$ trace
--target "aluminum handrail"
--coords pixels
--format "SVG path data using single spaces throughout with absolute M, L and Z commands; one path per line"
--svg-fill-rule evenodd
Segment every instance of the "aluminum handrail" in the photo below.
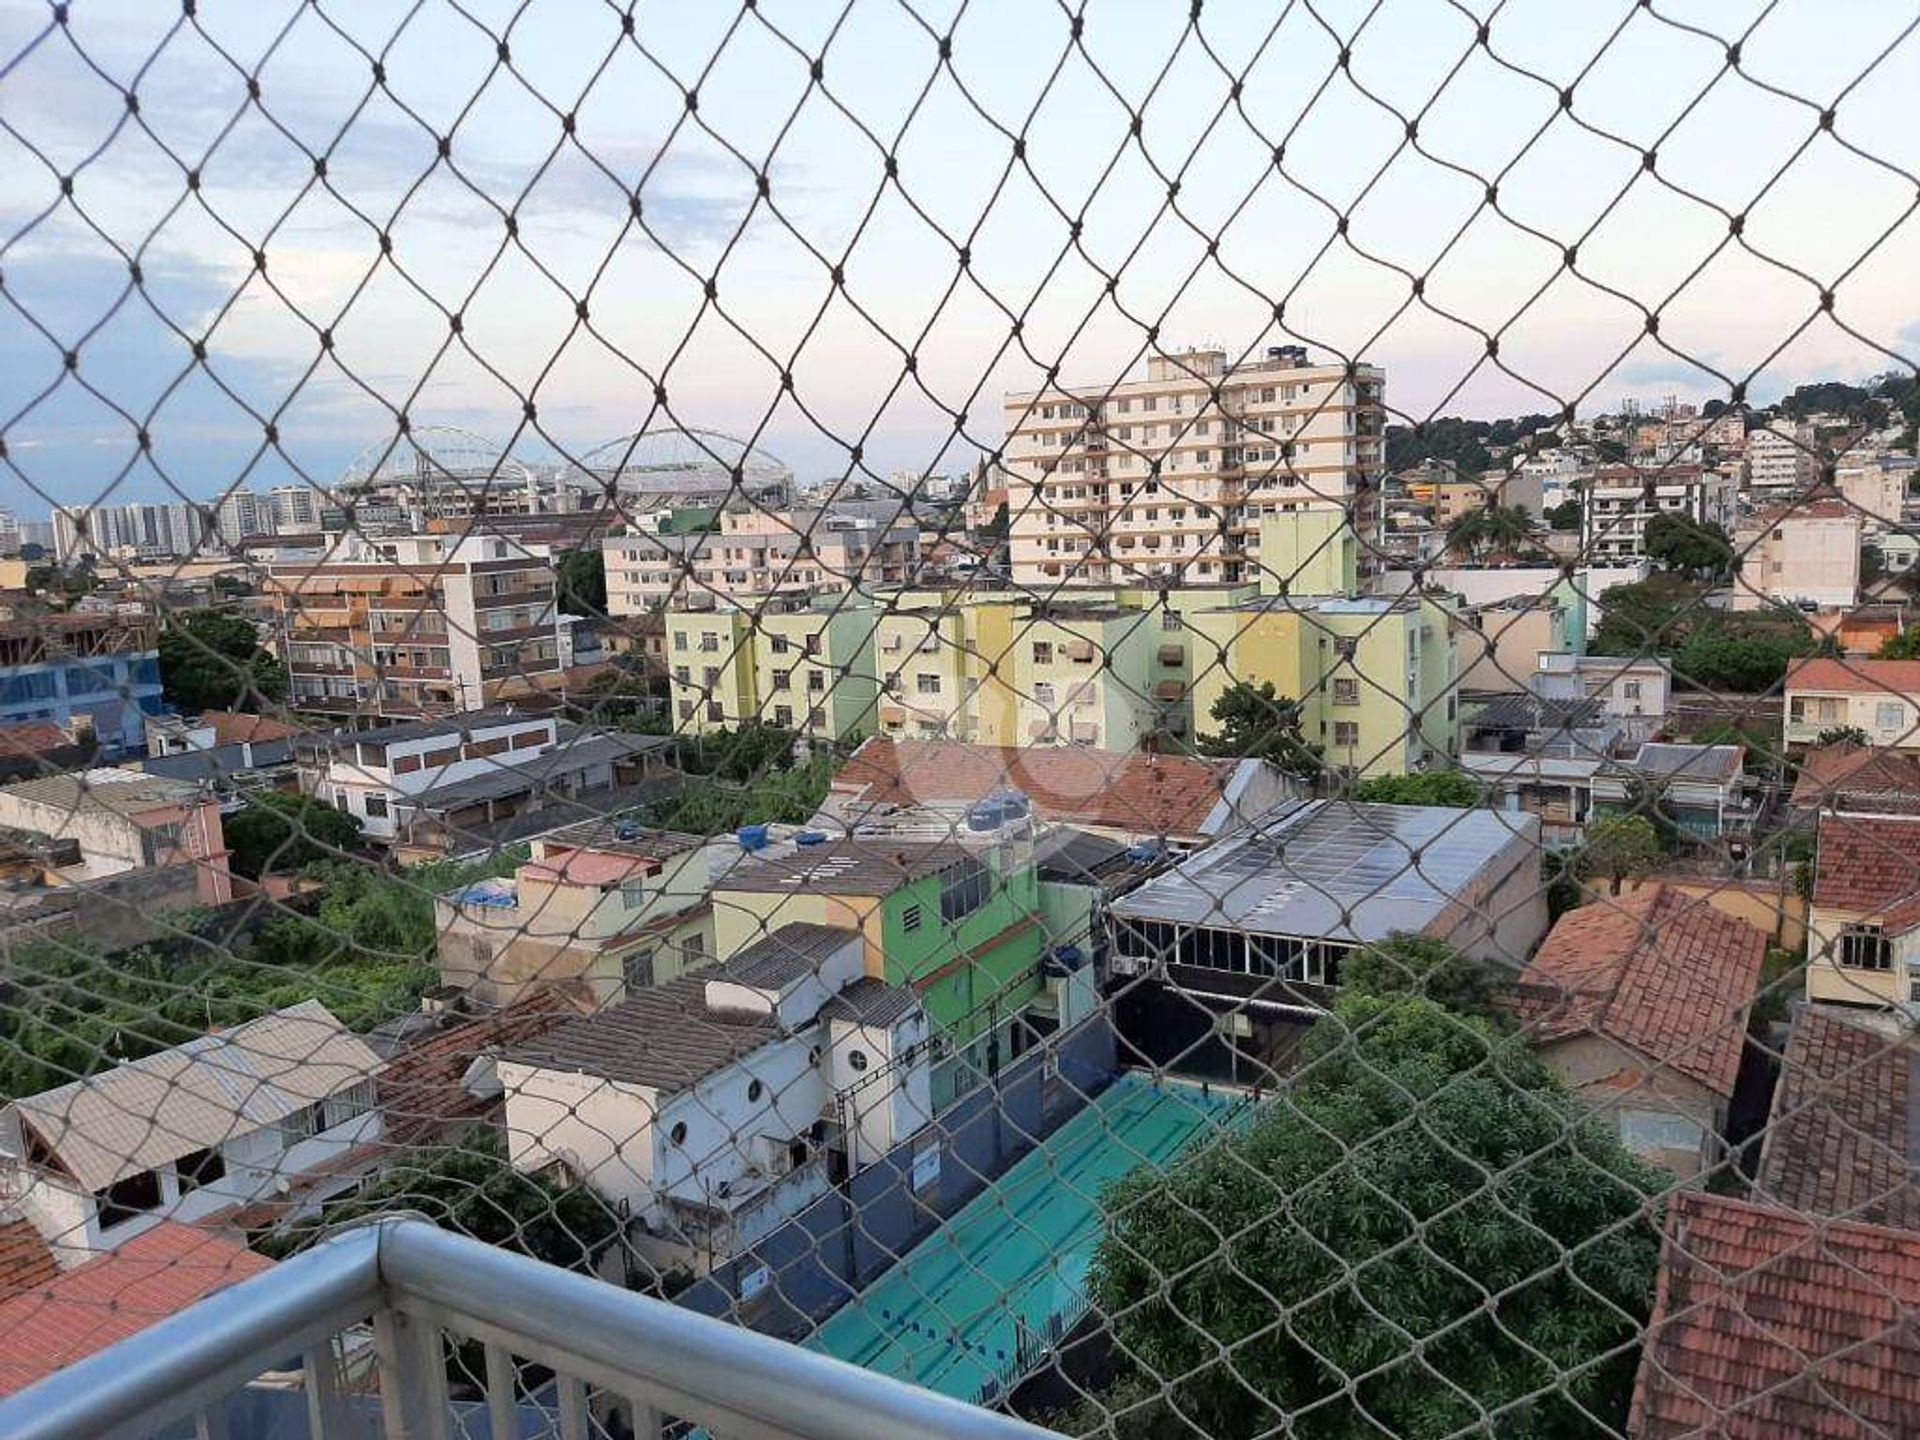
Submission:
M 698 1423 L 717 1436 L 795 1437 L 799 1440 L 892 1440 L 918 1436 L 976 1440 L 1042 1440 L 1051 1432 L 624 1289 L 443 1231 L 423 1220 L 393 1219 L 348 1232 L 157 1324 L 0 1402 L 0 1435 L 12 1440 L 69 1440 L 148 1435 L 180 1420 L 200 1419 L 235 1389 L 297 1356 L 311 1357 L 316 1346 L 348 1327 L 373 1319 L 377 1329 L 413 1342 L 383 1345 L 383 1382 L 388 1434 L 447 1435 L 444 1375 L 418 1373 L 439 1361 L 439 1327 L 487 1344 L 490 1368 L 508 1355 L 540 1363 L 570 1381 L 615 1392 L 645 1409 Z

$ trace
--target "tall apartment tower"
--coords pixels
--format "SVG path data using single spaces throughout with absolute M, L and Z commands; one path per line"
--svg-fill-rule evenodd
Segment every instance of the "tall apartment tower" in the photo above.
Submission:
M 321 492 L 308 484 L 275 486 L 271 492 L 271 507 L 276 534 L 311 534 L 321 531 L 321 510 L 323 499 Z
M 1384 455 L 1384 370 L 1368 365 L 1312 364 L 1301 346 L 1277 346 L 1258 358 L 1230 363 L 1224 350 L 1202 349 L 1150 356 L 1143 378 L 1014 394 L 1005 399 L 1012 580 L 1028 587 L 1164 582 L 1238 583 L 1257 580 L 1261 516 L 1326 505 L 1344 507 L 1362 540 L 1371 534 Z
M 244 487 L 228 490 L 218 498 L 213 506 L 216 528 L 221 541 L 231 547 L 250 537 L 275 534 L 273 505 L 270 500 Z
M 1788 420 L 1777 420 L 1748 432 L 1746 439 L 1747 481 L 1751 493 L 1768 498 L 1779 498 L 1809 489 L 1817 479 L 1819 468 L 1813 427 Z
M 564 626 L 556 600 L 556 574 L 549 546 L 482 532 L 379 538 L 351 534 L 327 548 L 287 549 L 268 555 L 263 593 L 278 606 L 279 652 L 289 676 L 289 703 L 301 708 L 329 710 L 380 709 L 383 713 L 440 712 L 475 709 L 531 691 L 559 675 Z

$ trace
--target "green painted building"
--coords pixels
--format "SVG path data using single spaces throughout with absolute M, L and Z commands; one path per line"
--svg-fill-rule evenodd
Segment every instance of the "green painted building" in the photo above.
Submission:
M 801 921 L 853 929 L 865 937 L 867 975 L 918 991 L 930 1017 L 936 1054 L 932 1085 L 936 1108 L 948 1104 L 1025 1049 L 1029 1036 L 1023 1017 L 1043 988 L 1039 962 L 1049 937 L 1030 840 L 1020 836 L 984 844 L 913 841 L 877 836 L 795 848 L 791 852 L 741 861 L 712 890 L 716 955 L 723 960 L 786 924 Z

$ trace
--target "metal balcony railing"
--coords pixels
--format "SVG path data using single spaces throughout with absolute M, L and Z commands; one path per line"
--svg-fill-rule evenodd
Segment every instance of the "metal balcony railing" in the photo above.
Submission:
M 248 1428 L 235 1398 L 257 1379 L 295 1368 L 304 1391 L 306 1432 L 314 1440 L 381 1436 L 388 1440 L 450 1440 L 454 1435 L 510 1440 L 535 1431 L 572 1440 L 630 1432 L 641 1439 L 698 1427 L 717 1440 L 898 1440 L 902 1437 L 954 1437 L 958 1440 L 1044 1440 L 1049 1432 L 601 1282 L 440 1230 L 421 1219 L 394 1219 L 343 1234 L 255 1278 L 234 1286 L 0 1402 L 0 1434 L 11 1440 L 102 1440 L 192 1433 L 241 1440 Z M 449 1367 L 477 1348 L 479 1400 L 459 1402 L 450 1394 Z M 371 1362 L 356 1368 L 354 1340 L 372 1332 Z M 449 1342 L 477 1342 L 456 1352 Z

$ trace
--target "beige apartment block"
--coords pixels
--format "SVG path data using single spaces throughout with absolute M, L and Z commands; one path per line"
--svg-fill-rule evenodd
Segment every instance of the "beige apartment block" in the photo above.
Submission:
M 1733 610 L 1757 610 L 1779 605 L 1849 610 L 1858 600 L 1863 525 L 1859 512 L 1843 499 L 1831 498 L 1766 509 L 1742 520 L 1733 534 L 1738 570 L 1731 593 Z
M 904 512 L 886 518 L 838 513 L 831 509 L 741 507 L 720 512 L 715 530 L 656 531 L 644 529 L 603 540 L 610 614 L 627 617 L 672 604 L 692 609 L 771 596 L 839 593 L 863 585 L 899 585 L 911 578 L 920 558 L 921 532 L 912 517 Z
M 274 550 L 266 560 L 263 593 L 278 609 L 277 644 L 289 678 L 288 703 L 297 709 L 346 710 L 374 707 L 399 713 L 468 710 L 520 693 L 561 670 L 561 621 L 556 600 L 556 574 L 549 546 L 479 533 L 373 538 L 352 534 L 322 546 Z
M 1013 394 L 1006 398 L 1011 577 L 1018 586 L 1107 585 L 1178 579 L 1201 584 L 1240 583 L 1259 553 L 1258 518 L 1270 507 L 1326 501 L 1352 508 L 1363 530 L 1384 452 L 1384 371 L 1374 366 L 1310 365 L 1303 348 L 1283 346 L 1235 363 L 1220 349 L 1200 349 L 1150 356 L 1142 378 Z

